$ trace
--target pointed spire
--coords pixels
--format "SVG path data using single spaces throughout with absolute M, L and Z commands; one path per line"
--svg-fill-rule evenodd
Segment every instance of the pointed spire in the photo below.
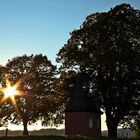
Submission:
M 100 112 L 99 108 L 98 110 L 96 106 L 96 104 L 95 106 L 91 100 L 90 102 L 90 100 L 87 95 L 87 94 L 84 93 L 82 89 L 82 85 L 81 83 L 82 79 L 80 78 L 80 74 L 77 74 L 73 80 L 73 84 L 70 95 L 70 98 L 68 102 L 66 107 L 65 112 Z

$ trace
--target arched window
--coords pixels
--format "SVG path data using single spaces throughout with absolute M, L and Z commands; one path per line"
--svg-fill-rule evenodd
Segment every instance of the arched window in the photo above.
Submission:
M 93 128 L 93 119 L 91 118 L 89 118 L 88 126 L 89 128 Z

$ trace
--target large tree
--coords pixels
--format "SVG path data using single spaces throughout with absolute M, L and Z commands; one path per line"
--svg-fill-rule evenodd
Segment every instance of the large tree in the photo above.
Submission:
M 57 82 L 56 73 L 56 66 L 55 66 L 49 61 L 47 57 L 40 54 L 41 55 L 33 55 L 29 56 L 25 55 L 20 57 L 16 57 L 9 61 L 6 65 L 6 77 L 10 82 L 13 87 L 16 83 L 18 88 L 18 89 L 22 94 L 22 96 L 17 96 L 15 97 L 16 105 L 15 104 L 13 108 L 13 104 L 10 99 L 7 99 L 2 105 L 3 107 L 0 112 L 1 122 L 5 122 L 5 120 L 9 119 L 12 123 L 16 123 L 17 124 L 23 122 L 24 129 L 23 131 L 23 135 L 28 135 L 27 125 L 30 124 L 34 123 L 39 120 L 42 120 L 42 124 L 44 125 L 51 124 L 49 125 L 57 124 L 61 123 L 63 115 L 62 113 L 61 115 L 62 108 L 61 110 L 60 105 L 62 106 L 61 96 L 60 95 L 57 91 L 55 86 Z
M 80 29 L 75 30 L 71 33 L 71 37 L 58 53 L 57 62 L 62 63 L 60 71 L 77 70 L 80 72 L 83 80 L 83 89 L 92 97 L 94 102 L 103 109 L 106 115 L 106 122 L 108 130 L 108 136 L 117 136 L 117 127 L 119 122 L 140 102 L 138 100 L 140 88 L 140 62 L 139 64 L 140 56 L 140 11 L 133 8 L 128 4 L 120 4 L 115 7 L 108 12 L 100 13 L 96 13 L 89 15 L 80 27 Z

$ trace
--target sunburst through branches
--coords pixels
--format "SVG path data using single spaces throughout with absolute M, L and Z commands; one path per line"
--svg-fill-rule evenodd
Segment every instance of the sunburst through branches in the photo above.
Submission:
M 3 95 L 0 101 L 0 104 L 3 104 L 6 100 L 10 99 L 14 108 L 18 114 L 18 109 L 15 98 L 17 96 L 22 96 L 23 95 L 22 92 L 21 93 L 18 89 L 20 85 L 21 81 L 20 79 L 16 84 L 12 86 L 10 81 L 8 79 L 6 75 L 5 76 L 6 87 L 4 88 L 0 88 L 0 90 Z

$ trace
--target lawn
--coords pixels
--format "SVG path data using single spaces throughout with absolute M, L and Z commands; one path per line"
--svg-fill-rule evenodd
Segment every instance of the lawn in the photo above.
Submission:
M 127 140 L 125 139 L 119 139 L 115 138 L 101 137 L 100 138 L 94 137 L 89 137 L 91 138 L 85 137 L 76 136 L 78 137 L 72 137 L 58 136 L 10 136 L 6 137 L 2 136 L 4 137 L 0 137 L 0 140 Z M 140 140 L 138 139 L 128 139 L 131 140 Z

